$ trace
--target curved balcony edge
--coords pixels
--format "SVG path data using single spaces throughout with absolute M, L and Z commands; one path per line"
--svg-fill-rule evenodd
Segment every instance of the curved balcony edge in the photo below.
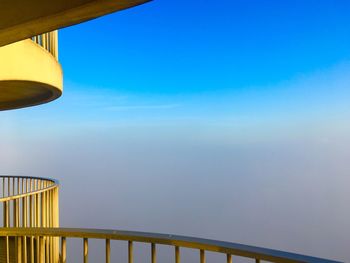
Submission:
M 0 189 L 3 191 L 0 195 L 0 203 L 16 200 L 33 196 L 59 188 L 59 181 L 55 179 L 50 178 L 27 176 L 5 175 L 0 175 Z
M 272 262 L 293 262 L 326 263 L 338 263 L 341 261 L 337 261 L 309 256 L 277 250 L 222 241 L 207 239 L 184 236 L 164 234 L 141 232 L 114 230 L 91 229 L 71 228 L 0 228 L 0 236 L 7 237 L 61 237 L 61 255 L 66 255 L 66 238 L 79 238 L 83 239 L 84 245 L 84 256 L 88 258 L 88 239 L 106 239 L 106 251 L 110 251 L 110 240 L 129 241 L 129 258 L 133 256 L 132 242 L 148 243 L 152 245 L 152 259 L 155 258 L 155 244 L 167 245 L 175 247 L 175 258 L 180 259 L 180 248 L 188 248 L 200 250 L 200 262 L 205 262 L 205 251 L 218 252 L 227 256 L 227 262 L 232 262 L 231 256 L 238 256 L 255 259 L 257 263 L 261 260 Z M 111 256 L 107 252 L 106 257 Z
M 55 57 L 46 49 L 30 39 L 26 39 L 0 48 L 0 106 L 0 110 L 4 110 L 15 109 L 37 105 L 49 102 L 60 97 L 63 90 L 63 75 L 61 66 Z
M 180 263 L 181 248 L 198 250 L 201 263 L 205 263 L 206 252 L 216 252 L 226 257 L 228 263 L 232 263 L 232 256 L 238 256 L 253 259 L 258 263 L 262 261 L 277 262 L 288 262 L 335 263 L 340 261 L 326 259 L 278 250 L 229 242 L 186 236 L 133 231 L 100 229 L 72 228 L 65 228 L 59 227 L 59 183 L 56 179 L 26 176 L 20 176 L 0 175 L 0 202 L 3 208 L 3 226 L 0 230 L 0 251 L 5 248 L 7 262 L 15 262 L 23 255 L 30 256 L 33 263 L 35 252 L 37 259 L 41 258 L 41 262 L 47 262 L 43 258 L 52 257 L 51 262 L 66 262 L 66 239 L 77 238 L 83 240 L 84 260 L 88 258 L 88 239 L 95 239 L 106 240 L 106 262 L 110 262 L 110 240 L 127 241 L 129 258 L 132 263 L 133 251 L 133 243 L 145 243 L 151 245 L 151 251 L 152 263 L 156 262 L 156 245 L 163 245 L 175 247 L 175 262 Z

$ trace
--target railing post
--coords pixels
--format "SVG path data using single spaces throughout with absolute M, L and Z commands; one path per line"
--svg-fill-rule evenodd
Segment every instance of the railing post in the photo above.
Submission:
M 3 227 L 8 227 L 8 201 L 4 201 L 6 202 L 3 202 Z
M 157 244 L 153 243 L 151 245 L 151 261 L 152 263 L 156 263 L 156 245 Z
M 9 223 L 8 217 L 9 209 L 9 205 L 8 201 L 4 201 L 6 202 L 3 202 L 3 227 L 8 227 L 8 221 Z M 7 235 L 5 239 L 6 245 L 6 262 L 9 263 L 9 238 Z
M 58 30 L 57 30 L 50 32 L 39 35 L 31 38 L 35 43 L 39 45 L 46 50 L 57 60 L 58 60 Z
M 200 263 L 205 263 L 205 251 L 201 249 L 200 252 Z
M 180 263 L 180 250 L 179 246 L 175 246 L 175 263 Z
M 128 241 L 128 263 L 133 263 L 133 243 L 132 241 Z
M 88 239 L 86 238 L 83 239 L 84 249 L 84 253 L 83 251 L 84 255 L 84 263 L 88 263 Z
M 61 261 L 62 263 L 66 263 L 66 237 L 62 237 L 61 240 Z
M 42 236 L 38 238 L 39 242 L 39 253 L 38 257 L 40 261 L 38 262 L 43 263 L 45 262 L 45 253 L 44 240 L 44 236 L 43 238 Z
M 22 261 L 22 239 L 21 237 L 17 237 L 17 262 L 21 263 Z
M 106 263 L 110 263 L 110 239 L 106 239 Z
M 55 30 L 54 33 L 54 40 L 55 38 L 54 42 L 54 46 L 55 58 L 58 60 L 59 53 L 58 48 L 58 40 L 59 42 L 58 35 L 58 30 Z

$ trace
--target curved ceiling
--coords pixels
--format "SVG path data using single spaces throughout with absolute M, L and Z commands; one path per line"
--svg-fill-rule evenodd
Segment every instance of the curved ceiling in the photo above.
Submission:
M 46 32 L 80 23 L 98 17 L 144 3 L 151 0 L 49 0 L 1 0 L 0 17 L 0 46 L 2 46 Z

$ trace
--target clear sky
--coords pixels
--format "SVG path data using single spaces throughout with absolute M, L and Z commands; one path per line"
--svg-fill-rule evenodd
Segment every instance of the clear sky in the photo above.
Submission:
M 334 1 L 308 0 L 279 1 L 237 0 L 211 1 L 159 0 L 59 31 L 59 56 L 64 72 L 64 95 L 56 101 L 37 107 L 0 113 L 1 161 L 2 172 L 57 177 L 62 181 L 62 223 L 81 227 L 82 219 L 87 227 L 123 228 L 194 235 L 271 247 L 349 261 L 350 257 L 346 246 L 350 241 L 350 216 L 348 205 L 350 130 L 350 2 L 345 0 Z M 74 197 L 77 205 L 84 207 L 86 200 L 75 192 L 74 185 L 84 179 L 82 193 L 95 192 L 98 198 L 90 204 L 101 213 L 106 212 L 98 201 L 105 202 L 101 195 L 106 194 L 100 180 L 110 191 L 107 195 L 111 203 L 122 213 L 103 218 L 78 214 L 70 198 Z M 176 227 L 172 221 L 177 218 Z
M 197 123 L 236 126 L 240 129 L 256 124 L 261 128 L 290 125 L 295 122 L 322 121 L 326 119 L 347 119 L 349 91 L 347 87 L 350 51 L 349 46 L 350 39 L 348 10 L 350 6 L 348 1 L 232 1 L 207 2 L 203 1 L 180 1 L 157 1 L 60 31 L 60 60 L 64 69 L 65 91 L 62 99 L 50 104 L 9 114 L 22 119 L 32 116 L 40 122 L 54 122 L 62 129 L 61 123 L 86 126 L 97 122 L 102 125 L 137 125 L 141 123 L 149 125 L 181 123 L 186 125 Z
M 323 121 L 327 119 L 346 119 L 349 113 L 348 100 L 350 93 L 347 86 L 350 54 L 349 44 L 350 40 L 348 9 L 350 5 L 347 1 L 240 1 L 226 1 L 212 2 L 211 1 L 157 1 L 60 31 L 60 60 L 64 69 L 65 91 L 62 99 L 50 104 L 9 114 L 26 118 L 30 115 L 43 118 L 37 121 L 54 122 L 62 129 L 61 123 L 84 126 L 98 122 L 102 125 L 122 124 L 127 125 L 176 123 L 187 124 L 198 123 L 235 126 L 259 125 L 259 127 L 289 125 L 293 122 Z

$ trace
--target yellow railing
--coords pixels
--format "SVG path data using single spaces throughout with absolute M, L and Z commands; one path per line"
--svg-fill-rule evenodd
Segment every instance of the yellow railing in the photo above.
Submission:
M 58 205 L 59 199 L 59 187 L 58 182 L 52 179 L 39 178 L 35 177 L 9 176 L 0 176 L 0 188 L 2 191 L 0 201 L 3 207 L 3 227 L 7 228 L 11 227 L 15 228 L 38 227 L 59 227 L 59 209 Z M 29 238 L 24 237 L 10 240 L 7 236 L 4 242 L 6 253 L 6 262 L 20 261 L 23 257 L 23 262 L 27 262 L 27 255 L 31 258 L 32 262 L 39 256 L 40 252 L 37 246 L 39 239 Z M 51 238 L 44 238 L 45 248 L 45 254 L 54 259 L 58 259 L 58 240 Z M 10 246 L 15 250 L 10 252 Z
M 223 256 L 220 262 L 232 263 L 236 256 L 252 259 L 257 263 L 262 261 L 275 262 L 286 262 L 335 263 L 336 261 L 270 249 L 214 240 L 174 235 L 127 231 L 109 230 L 87 229 L 59 228 L 58 197 L 59 186 L 56 180 L 32 177 L 0 176 L 0 184 L 2 191 L 0 201 L 3 205 L 3 228 L 0 228 L 0 262 L 45 263 L 43 262 L 60 263 L 72 262 L 72 259 L 67 259 L 67 250 L 73 249 L 67 246 L 67 239 L 77 238 L 82 240 L 81 261 L 87 263 L 89 258 L 89 239 L 105 240 L 105 256 L 97 262 L 111 263 L 111 242 L 126 242 L 128 246 L 128 263 L 134 263 L 134 243 L 140 243 L 149 244 L 150 254 L 143 257 L 149 257 L 149 262 L 157 263 L 157 253 L 164 245 L 173 247 L 174 263 L 180 263 L 183 249 L 193 249 L 198 251 L 198 259 L 199 263 L 206 263 L 207 252 L 214 252 Z
M 36 36 L 32 37 L 32 40 L 36 43 L 41 46 L 49 52 L 58 60 L 58 31 L 57 30 L 50 32 L 46 33 Z
M 275 262 L 286 262 L 335 263 L 336 261 L 313 257 L 281 251 L 227 242 L 174 235 L 138 232 L 111 230 L 83 229 L 57 228 L 10 228 L 6 229 L 0 229 L 0 236 L 22 238 L 25 236 L 34 237 L 39 240 L 39 251 L 45 251 L 44 246 L 44 240 L 48 238 L 55 238 L 60 237 L 60 257 L 59 262 L 64 263 L 73 261 L 67 258 L 67 238 L 78 238 L 82 240 L 81 261 L 87 263 L 89 258 L 89 239 L 101 239 L 105 240 L 105 256 L 101 258 L 98 262 L 102 262 L 111 263 L 111 240 L 127 242 L 128 246 L 128 263 L 134 263 L 134 242 L 147 243 L 150 245 L 149 262 L 153 263 L 157 263 L 157 253 L 158 245 L 163 245 L 172 246 L 174 249 L 173 255 L 175 263 L 180 263 L 181 259 L 181 251 L 185 248 L 194 249 L 198 251 L 198 261 L 201 263 L 206 263 L 206 258 L 207 252 L 215 252 L 222 255 L 222 262 L 232 263 L 235 256 L 246 257 L 254 260 L 258 263 L 262 261 Z M 58 262 L 58 261 L 49 261 L 43 252 L 38 261 L 30 261 L 39 263 L 48 262 Z

